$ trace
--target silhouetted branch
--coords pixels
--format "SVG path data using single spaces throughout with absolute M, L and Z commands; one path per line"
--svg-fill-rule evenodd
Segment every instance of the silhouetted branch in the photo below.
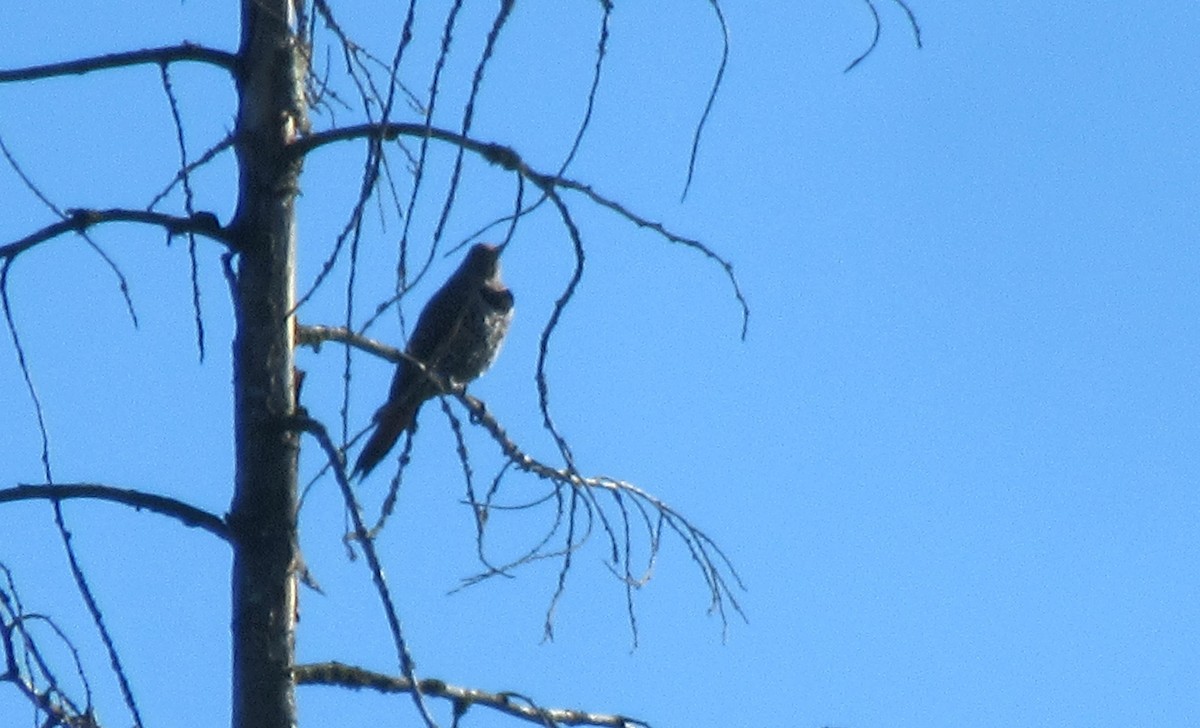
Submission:
M 341 452 L 334 445 L 323 423 L 306 416 L 296 416 L 288 419 L 287 425 L 293 430 L 306 432 L 314 436 L 326 454 L 342 493 L 347 510 L 350 514 L 354 527 L 353 535 L 362 548 L 369 567 L 386 616 L 396 649 L 401 673 L 409 683 L 420 685 L 415 674 L 415 665 L 404 637 L 398 613 L 370 532 L 366 528 L 361 508 L 347 477 Z M 429 728 L 436 728 L 436 724 L 423 698 L 421 690 L 411 690 L 416 707 Z
M 539 398 L 539 408 L 543 418 L 543 424 L 554 440 L 569 471 L 575 473 L 574 456 L 565 438 L 559 431 L 550 413 L 549 400 L 549 386 L 545 371 L 551 337 L 556 328 L 567 305 L 573 297 L 575 291 L 582 278 L 585 262 L 585 252 L 581 236 L 578 228 L 558 193 L 552 188 L 545 188 L 545 193 L 556 207 L 569 235 L 575 260 L 571 275 L 560 296 L 555 300 L 554 305 L 540 336 L 535 373 L 535 381 Z
M 66 524 L 61 502 L 57 500 L 50 500 L 55 527 L 63 546 L 69 569 L 78 592 L 92 621 L 109 660 L 109 664 L 116 681 L 134 728 L 142 728 L 144 724 L 130 680 L 119 653 L 113 636 L 106 623 L 104 614 L 88 581 L 73 544 L 73 537 Z M 47 479 L 51 476 L 47 471 Z
M 72 576 L 104 646 L 126 705 L 129 709 L 134 726 L 140 728 L 142 723 L 139 711 L 118 653 L 93 593 L 79 564 L 75 549 L 63 515 L 60 502 L 51 500 L 55 526 L 63 546 Z M 7 258 L 0 267 L 0 298 L 6 323 L 16 347 L 20 366 L 27 387 L 35 404 L 42 441 L 42 461 L 45 478 L 49 482 L 53 482 L 47 432 L 40 402 L 34 389 L 31 376 L 13 317 L 7 289 L 7 278 L 13 259 Z
M 188 43 L 177 45 L 108 54 L 86 58 L 9 70 L 0 70 L 0 83 L 17 82 L 81 74 L 114 68 L 148 64 L 163 65 L 178 62 L 189 61 L 207 63 L 235 73 L 238 65 L 236 55 L 229 52 Z
M 224 519 L 214 514 L 170 497 L 129 489 L 124 489 L 100 484 L 75 483 L 47 485 L 22 484 L 11 488 L 0 489 L 0 503 L 16 502 L 26 500 L 45 500 L 56 502 L 74 499 L 97 499 L 130 506 L 139 511 L 146 510 L 175 519 L 189 527 L 202 529 L 224 540 L 229 540 L 229 529 Z
M 184 193 L 184 210 L 189 217 L 195 218 L 195 194 L 191 184 L 183 121 L 179 108 L 178 100 L 171 82 L 168 65 L 160 65 L 160 78 L 168 103 L 176 133 L 176 140 L 180 158 L 180 168 L 181 180 Z M 203 363 L 205 356 L 205 332 L 201 307 L 201 293 L 199 281 L 199 266 L 196 253 L 197 249 L 195 233 L 189 232 L 187 234 L 194 321 L 196 329 L 199 360 Z M 153 209 L 153 203 L 146 208 Z
M 449 57 L 454 32 L 459 14 L 463 6 L 463 0 L 455 0 L 450 3 L 443 29 L 441 47 L 434 64 L 425 111 L 424 125 L 427 129 L 431 126 L 441 85 L 441 77 Z M 499 25 L 495 25 L 485 44 L 484 55 L 477 67 L 472 89 L 464 105 L 464 128 L 462 135 L 467 135 L 479 85 L 482 81 L 482 73 L 504 21 L 511 9 L 511 0 L 501 0 L 498 18 Z M 431 263 L 455 197 L 459 181 L 463 151 L 460 146 L 450 179 L 442 212 L 434 231 L 430 252 L 425 267 Z M 424 137 L 419 152 L 419 159 L 405 221 L 404 240 L 407 236 L 425 167 L 428 137 Z
M 0 151 L 23 183 L 39 201 L 55 214 L 61 220 L 68 219 L 68 214 L 52 201 L 46 195 L 22 167 L 2 139 L 0 137 Z M 112 271 L 118 282 L 119 288 L 134 326 L 138 327 L 138 318 L 129 291 L 127 279 L 116 263 L 91 237 L 85 230 L 79 232 L 85 241 L 101 258 Z M 6 263 L 5 272 L 7 272 L 7 263 L 13 259 L 9 257 Z
M 456 714 L 460 715 L 473 706 L 481 706 L 543 726 L 599 726 L 616 728 L 649 727 L 647 722 L 625 716 L 593 713 L 579 710 L 541 707 L 521 695 L 511 692 L 494 693 L 452 685 L 436 679 L 424 679 L 416 683 L 420 693 L 426 696 L 444 699 L 454 703 Z M 400 693 L 413 692 L 413 683 L 409 678 L 391 676 L 336 662 L 295 665 L 293 672 L 296 683 L 302 685 L 325 685 L 356 689 L 370 689 L 382 693 Z
M 5 323 L 10 335 L 25 387 L 33 407 L 40 438 L 40 455 L 43 471 L 48 474 L 50 470 L 50 443 L 44 408 L 34 382 L 22 338 L 17 328 L 9 295 L 7 283 L 13 260 L 8 257 L 0 266 L 0 308 L 3 312 Z
M 571 554 L 591 535 L 591 518 L 599 518 L 609 538 L 614 561 L 622 567 L 618 575 L 625 584 L 627 601 L 631 605 L 633 593 L 648 577 L 636 579 L 632 576 L 630 541 L 628 525 L 628 503 L 633 503 L 638 510 L 650 544 L 646 574 L 650 573 L 661 542 L 661 531 L 665 526 L 678 535 L 701 571 L 710 595 L 710 610 L 718 613 L 726 630 L 731 611 L 746 620 L 733 589 L 745 590 L 739 574 L 723 551 L 709 536 L 668 504 L 632 483 L 607 476 L 583 476 L 571 466 L 555 468 L 530 456 L 513 440 L 483 402 L 460 388 L 451 388 L 426 371 L 445 395 L 454 397 L 469 411 L 472 421 L 484 427 L 512 465 L 539 478 L 553 483 L 557 489 L 570 488 L 570 492 L 556 494 L 557 516 L 549 536 L 557 532 L 565 520 L 567 533 L 562 547 L 550 552 L 541 549 L 552 540 L 548 536 L 534 549 L 502 567 L 494 567 L 482 559 L 488 570 L 464 580 L 463 585 L 468 586 L 504 573 L 509 569 L 549 557 L 561 557 L 566 563 L 559 569 L 559 581 L 547 615 L 548 634 L 555 604 L 565 582 L 565 569 L 570 563 Z M 297 326 L 296 344 L 319 348 L 321 341 L 336 341 L 373 354 L 392 362 L 408 359 L 420 364 L 402 351 L 339 327 Z M 621 537 L 617 536 L 610 524 L 597 497 L 603 493 L 613 498 L 624 525 Z M 581 536 L 575 523 L 581 508 L 589 520 L 589 526 Z M 470 503 L 473 508 L 495 508 L 489 504 Z M 630 608 L 630 620 L 636 642 L 636 625 Z
M 83 232 L 96 225 L 112 222 L 132 222 L 157 226 L 166 230 L 169 235 L 198 234 L 226 244 L 231 242 L 227 231 L 221 227 L 215 215 L 208 212 L 199 212 L 190 217 L 183 217 L 145 210 L 117 209 L 97 210 L 78 209 L 66 211 L 66 217 L 10 244 L 0 246 L 0 259 L 9 259 L 37 245 L 69 232 Z
M 672 232 L 661 223 L 650 220 L 635 213 L 622 204 L 595 191 L 591 186 L 566 178 L 557 178 L 554 183 L 559 186 L 582 193 L 594 202 L 611 210 L 637 226 L 649 229 L 670 241 L 698 251 L 703 255 L 722 267 L 734 290 L 734 294 L 742 312 L 741 337 L 744 341 L 748 333 L 750 309 L 733 269 L 732 263 L 709 248 L 699 240 L 684 237 Z
M 467 137 L 470 133 L 474 117 L 475 105 L 481 89 L 487 65 L 493 56 L 497 42 L 514 6 L 515 0 L 501 0 L 491 29 L 486 36 L 485 46 L 474 72 L 470 92 L 465 103 L 460 131 L 461 135 Z M 454 162 L 444 203 L 433 234 L 433 244 L 436 245 L 441 239 L 450 215 L 461 179 L 465 150 L 459 146 Z M 431 119 L 430 114 L 426 120 L 428 125 Z M 439 57 L 439 68 L 442 59 Z
M 400 136 L 412 136 L 439 140 L 475 153 L 488 162 L 520 175 L 546 192 L 559 187 L 579 192 L 638 226 L 649 229 L 670 241 L 694 249 L 721 266 L 734 289 L 734 295 L 742 311 L 742 339 L 746 337 L 748 331 L 749 307 L 730 262 L 699 241 L 673 233 L 663 225 L 635 213 L 624 205 L 597 192 L 589 185 L 569 178 L 544 173 L 530 167 L 513 148 L 501 144 L 481 141 L 444 129 L 411 123 L 390 123 L 386 124 L 364 124 L 316 133 L 298 140 L 288 148 L 295 157 L 303 156 L 318 148 L 332 143 L 357 139 L 377 139 L 392 140 Z
M 40 712 L 46 716 L 43 726 L 68 726 L 74 728 L 96 728 L 98 724 L 92 711 L 92 691 L 76 647 L 52 618 L 42 614 L 26 612 L 17 591 L 12 572 L 1 563 L 0 570 L 4 576 L 4 583 L 0 584 L 0 651 L 3 657 L 3 668 L 0 672 L 0 682 L 9 682 L 35 708 L 35 716 Z M 44 624 L 59 638 L 71 656 L 77 675 L 85 693 L 85 707 L 81 708 L 63 689 L 52 667 L 46 659 L 38 642 L 29 627 L 31 623 Z
M 878 10 L 873 0 L 863 0 L 872 16 L 873 24 L 873 34 L 867 48 L 843 70 L 847 73 L 852 70 L 868 57 L 876 48 L 881 36 L 882 24 Z M 913 31 L 915 44 L 918 49 L 922 47 L 921 29 L 914 13 L 905 0 L 891 0 L 902 8 Z
M 681 200 L 686 199 L 694 174 L 695 166 L 702 134 L 717 97 L 729 59 L 730 44 L 728 26 L 722 9 L 718 0 L 710 0 L 710 4 L 714 10 L 722 36 L 722 48 L 721 59 L 703 111 L 695 129 L 690 153 L 685 184 L 681 196 Z
M 196 170 L 210 162 L 219 154 L 233 147 L 234 138 L 233 134 L 228 134 L 221 140 L 209 148 L 195 160 L 190 162 L 178 170 L 173 178 L 151 201 L 145 208 L 152 211 L 173 190 L 175 186 L 181 184 L 186 177 Z

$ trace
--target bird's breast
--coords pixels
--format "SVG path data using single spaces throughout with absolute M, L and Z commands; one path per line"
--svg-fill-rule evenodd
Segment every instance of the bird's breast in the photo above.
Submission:
M 438 367 L 442 374 L 460 383 L 467 383 L 482 374 L 494 362 L 511 322 L 513 314 L 511 293 L 497 306 L 492 304 L 491 296 L 480 296 L 471 303 L 469 309 L 455 335 L 456 340 L 446 349 L 446 353 Z

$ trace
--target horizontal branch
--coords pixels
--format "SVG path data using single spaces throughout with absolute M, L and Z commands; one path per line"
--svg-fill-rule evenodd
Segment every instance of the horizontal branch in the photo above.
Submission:
M 402 136 L 437 139 L 479 154 L 491 163 L 519 173 L 541 187 L 553 185 L 555 177 L 540 173 L 526 165 L 512 148 L 501 144 L 476 140 L 455 132 L 418 123 L 391 122 L 386 124 L 372 123 L 355 125 L 312 134 L 297 140 L 288 148 L 293 157 L 302 157 L 317 148 L 331 143 L 361 139 L 379 138 L 390 141 Z
M 188 43 L 178 45 L 130 51 L 16 69 L 0 70 L 0 83 L 16 82 L 83 74 L 108 69 L 147 64 L 163 65 L 176 62 L 191 61 L 211 64 L 235 73 L 238 63 L 237 56 L 229 52 Z
M 353 332 L 344 327 L 334 327 L 322 325 L 297 325 L 295 333 L 297 346 L 308 346 L 317 352 L 323 342 L 328 341 L 345 344 L 380 357 L 397 364 L 406 359 L 418 364 L 422 364 L 398 349 Z
M 539 725 L 606 726 L 616 728 L 628 728 L 632 726 L 648 726 L 647 722 L 618 715 L 600 714 L 571 709 L 547 708 L 538 706 L 522 696 L 509 692 L 494 693 L 451 685 L 436 679 L 418 680 L 419 691 L 422 695 L 453 701 L 456 712 L 460 715 L 473 706 L 480 705 Z M 405 678 L 391 676 L 336 662 L 298 665 L 292 669 L 296 684 L 337 686 L 355 689 L 372 689 L 382 693 L 407 693 L 413 691 L 413 682 Z
M 0 490 L 0 503 L 28 500 L 46 500 L 57 502 L 73 499 L 96 499 L 131 506 L 137 510 L 145 510 L 176 519 L 186 526 L 203 529 L 227 541 L 229 537 L 229 529 L 224 519 L 209 512 L 172 498 L 130 489 L 124 489 L 98 484 L 76 483 L 72 484 L 38 485 L 26 484 Z
M 80 232 L 99 224 L 111 222 L 131 222 L 152 225 L 164 228 L 171 236 L 191 233 L 205 236 L 228 245 L 231 240 L 226 230 L 222 228 L 215 215 L 209 212 L 198 212 L 187 218 L 153 211 L 126 209 L 89 210 L 78 209 L 68 211 L 68 216 L 60 221 L 47 226 L 15 242 L 0 246 L 0 259 L 12 258 L 34 246 L 69 232 Z

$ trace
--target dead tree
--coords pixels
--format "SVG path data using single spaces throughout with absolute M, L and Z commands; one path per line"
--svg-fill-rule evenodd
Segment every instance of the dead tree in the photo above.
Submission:
M 461 2 L 438 7 L 443 19 L 425 94 L 413 94 L 401 81 L 410 65 L 419 2 L 411 0 L 389 30 L 395 41 L 386 57 L 359 44 L 329 0 L 242 0 L 238 48 L 229 51 L 188 42 L 0 71 L 0 83 L 27 83 L 134 67 L 155 68 L 173 121 L 179 156 L 175 173 L 152 199 L 102 209 L 67 207 L 45 195 L 20 163 L 22 150 L 0 143 L 9 167 L 43 203 L 53 219 L 0 247 L 0 301 L 30 404 L 30 420 L 41 436 L 41 482 L 0 484 L 0 502 L 46 501 L 67 555 L 71 573 L 115 671 L 130 718 L 117 721 L 143 725 L 134 690 L 70 537 L 63 501 L 93 498 L 166 516 L 227 543 L 232 553 L 232 711 L 234 727 L 296 726 L 295 685 L 324 684 L 408 694 L 424 723 L 435 726 L 430 701 L 451 701 L 456 725 L 471 705 L 487 707 L 541 725 L 639 725 L 640 721 L 616 715 L 542 707 L 515 695 L 462 687 L 416 675 L 373 538 L 392 507 L 412 442 L 410 434 L 394 467 L 393 489 L 373 525 L 346 474 L 345 453 L 356 441 L 348 403 L 356 350 L 397 362 L 404 354 L 365 335 L 382 315 L 397 315 L 408 291 L 431 269 L 436 253 L 452 246 L 445 229 L 470 159 L 492 165 L 515 183 L 510 212 L 483 226 L 509 243 L 520 240 L 521 223 L 537 208 L 550 209 L 561 223 L 559 241 L 574 255 L 574 266 L 542 327 L 535 374 L 540 417 L 552 443 L 555 463 L 516 442 L 485 404 L 451 382 L 436 381 L 458 445 L 482 568 L 467 586 L 549 558 L 558 564 L 557 582 L 545 616 L 546 636 L 552 635 L 554 607 L 566 586 L 574 555 L 591 537 L 603 544 L 612 570 L 624 585 L 628 617 L 636 640 L 633 595 L 644 582 L 663 538 L 679 539 L 699 571 L 722 622 L 740 613 L 737 572 L 710 536 L 648 490 L 617 478 L 582 473 L 552 416 L 546 367 L 550 343 L 585 271 L 585 241 L 573 211 L 580 205 L 595 206 L 714 262 L 727 278 L 745 330 L 748 309 L 729 262 L 699 240 L 677 233 L 567 173 L 585 134 L 603 77 L 613 5 L 602 0 L 596 6 L 592 84 L 580 92 L 584 110 L 570 151 L 557 167 L 542 170 L 526 161 L 515 142 L 474 137 L 473 118 L 487 72 L 511 17 L 514 0 L 500 0 L 484 37 L 456 127 L 440 126 L 444 68 L 456 48 Z M 38 363 L 27 358 L 9 292 L 16 260 L 72 234 L 99 253 L 134 312 L 121 269 L 106 256 L 98 232 L 116 223 L 149 226 L 188 243 L 196 340 L 202 360 L 207 350 L 199 271 L 214 244 L 232 298 L 235 473 L 228 514 L 217 514 L 164 495 L 102 483 L 62 482 L 55 477 L 50 439 L 37 395 Z M 299 549 L 300 447 L 308 437 L 325 453 L 325 466 L 313 480 L 338 485 L 349 517 L 348 548 L 365 557 L 394 642 L 396 673 L 385 675 L 334 662 L 304 665 L 294 663 L 299 584 L 309 576 Z M 0 566 L 0 644 L 4 657 L 0 681 L 26 699 L 44 725 L 101 725 L 88 699 L 70 693 L 46 654 L 44 625 L 69 645 L 69 636 L 40 608 L 21 602 L 15 572 Z M 298 207 L 305 162 L 335 145 L 358 144 L 365 152 L 356 198 L 336 239 L 320 249 L 326 263 L 301 292 L 297 285 Z M 231 130 L 194 155 L 173 77 L 174 68 L 197 63 L 227 75 L 236 99 Z M 483 546 L 490 515 L 508 482 L 542 483 L 542 495 L 531 502 L 546 511 L 545 532 L 517 557 L 496 564 Z M 390 249 L 395 270 L 394 291 L 362 315 L 355 306 L 356 276 L 363 266 L 364 220 L 373 206 L 390 209 L 402 231 Z M 300 345 L 343 355 L 343 403 L 336 433 L 305 407 L 295 353 Z M 236 165 L 236 206 L 224 215 L 194 191 L 195 177 L 231 155 Z M 486 434 L 506 462 L 484 492 L 476 492 L 464 432 L 470 424 Z M 307 320 L 307 303 L 343 276 L 339 321 Z M 437 212 L 429 232 L 411 227 L 422 205 Z M 694 163 L 708 112 L 699 113 L 690 157 Z M 728 50 L 726 37 L 708 102 L 715 99 Z M 422 191 L 435 176 L 446 184 L 439 200 Z M 430 159 L 443 149 L 453 150 L 448 166 L 438 167 Z M 711 1 L 715 26 L 725 35 L 720 5 Z M 639 562 L 631 543 L 641 538 L 646 556 Z M 334 381 L 308 381 L 307 387 L 335 388 Z

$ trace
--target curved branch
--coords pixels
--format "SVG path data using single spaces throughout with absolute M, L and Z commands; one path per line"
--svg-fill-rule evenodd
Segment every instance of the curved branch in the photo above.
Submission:
M 844 73 L 850 72 L 868 57 L 877 47 L 881 36 L 882 22 L 877 8 L 872 0 L 863 0 L 872 16 L 873 24 L 873 35 L 868 47 L 844 69 Z M 921 28 L 915 14 L 905 0 L 893 0 L 905 13 L 908 21 L 913 32 L 915 45 L 919 49 L 923 47 L 923 43 L 921 35 Z
M 717 97 L 729 59 L 730 49 L 730 43 L 729 32 L 722 8 L 717 0 L 710 0 L 710 4 L 715 12 L 722 35 L 722 50 L 721 59 L 704 109 L 694 132 L 691 150 L 689 156 L 687 175 L 682 194 L 681 200 L 686 199 L 694 175 L 701 137 Z
M 45 725 L 92 726 L 84 716 L 90 714 L 92 702 L 91 687 L 82 666 L 78 650 L 55 621 L 45 615 L 26 612 L 17 594 L 11 572 L 1 563 L 0 570 L 5 576 L 6 585 L 0 585 L 0 644 L 2 648 L 5 668 L 0 674 L 0 682 L 8 682 L 34 706 L 35 718 L 39 712 L 46 715 Z M 84 688 L 87 708 L 83 709 L 65 692 L 29 629 L 29 623 L 43 623 L 61 640 L 73 659 L 77 674 Z
M 423 679 L 416 684 L 423 696 L 445 699 L 454 702 L 456 714 L 460 715 L 474 705 L 484 706 L 508 715 L 540 725 L 602 726 L 617 728 L 640 726 L 647 728 L 649 724 L 641 720 L 618 715 L 591 713 L 579 710 L 541 707 L 523 696 L 510 692 L 492 693 L 476 689 L 451 685 L 437 679 Z M 413 682 L 407 678 L 390 676 L 338 662 L 296 665 L 292 670 L 296 684 L 337 686 L 355 689 L 371 689 L 383 693 L 404 693 L 413 691 Z
M 720 266 L 723 270 L 733 289 L 734 296 L 741 309 L 742 316 L 741 331 L 741 340 L 745 340 L 748 334 L 750 309 L 731 262 L 718 254 L 699 240 L 685 237 L 672 232 L 662 224 L 641 216 L 622 204 L 595 191 L 591 186 L 566 178 L 556 178 L 554 184 L 581 193 L 600 206 L 611 210 L 639 227 L 649 229 L 671 242 L 694 249 Z
M 343 127 L 314 133 L 298 139 L 288 147 L 293 159 L 302 157 L 320 147 L 337 142 L 361 139 L 380 139 L 391 142 L 400 136 L 424 137 L 448 142 L 483 155 L 491 161 L 507 166 L 489 156 L 489 149 L 507 149 L 500 145 L 478 141 L 452 131 L 419 123 L 390 122 L 386 123 L 366 123 Z
M 597 192 L 589 185 L 566 177 L 540 172 L 529 166 L 513 148 L 497 143 L 480 141 L 449 130 L 418 124 L 397 122 L 384 124 L 368 123 L 316 133 L 300 139 L 288 147 L 293 158 L 299 158 L 320 147 L 332 143 L 363 138 L 393 140 L 401 135 L 437 139 L 476 153 L 490 163 L 520 175 L 547 193 L 563 188 L 578 192 L 636 225 L 651 230 L 670 241 L 696 250 L 722 267 L 734 290 L 734 295 L 742 311 L 741 337 L 744 341 L 748 333 L 749 307 L 731 263 L 700 241 L 673 233 L 663 225 L 635 213 L 624 205 Z
M 26 484 L 0 490 L 0 503 L 28 500 L 47 500 L 57 503 L 67 499 L 89 498 L 103 500 L 133 507 L 137 510 L 147 510 L 178 520 L 185 526 L 202 529 L 224 540 L 229 541 L 229 529 L 224 519 L 212 513 L 172 498 L 130 489 L 124 489 L 98 484 L 77 483 L 73 484 L 38 485 Z
M 158 226 L 166 230 L 169 235 L 192 234 L 202 235 L 227 245 L 232 241 L 227 229 L 222 228 L 214 213 L 198 212 L 188 218 L 151 211 L 113 208 L 105 210 L 76 209 L 67 211 L 67 217 L 12 243 L 0 246 L 0 259 L 10 259 L 34 246 L 69 232 L 83 232 L 96 225 L 109 222 L 134 222 Z
M 118 286 L 135 329 L 138 325 L 138 317 L 130 294 L 127 280 L 124 274 L 116 263 L 84 230 L 79 233 L 88 245 L 102 259 L 118 281 Z M 44 194 L 39 187 L 25 171 L 0 137 L 0 151 L 24 184 L 36 198 L 60 219 L 65 219 L 68 215 Z M 7 275 L 7 266 L 13 258 L 8 258 L 5 263 L 4 274 Z
M 214 65 L 233 73 L 237 72 L 238 60 L 234 53 L 185 42 L 179 45 L 130 51 L 16 69 L 0 70 L 0 83 L 17 82 L 83 74 L 101 70 L 147 64 L 163 65 L 176 62 L 191 61 Z
M 518 469 L 554 484 L 556 490 L 569 489 L 571 503 L 567 508 L 569 520 L 573 518 L 580 493 L 586 493 L 584 508 L 589 519 L 594 515 L 607 523 L 594 494 L 606 493 L 613 497 L 624 520 L 629 517 L 624 499 L 628 499 L 641 513 L 652 542 L 651 555 L 657 554 L 663 527 L 669 528 L 682 540 L 693 562 L 699 567 L 710 595 L 710 611 L 717 612 L 726 631 L 731 613 L 748 620 L 734 590 L 746 590 L 741 577 L 728 557 L 712 538 L 664 501 L 632 483 L 603 475 L 585 477 L 572 467 L 554 468 L 526 453 L 510 436 L 484 403 L 461 388 L 451 387 L 429 372 L 424 372 L 445 394 L 455 398 L 467 409 L 473 422 L 485 428 L 508 461 Z M 297 326 L 296 343 L 318 349 L 322 341 L 333 341 L 357 348 L 395 363 L 410 357 L 406 353 L 340 327 Z M 575 539 L 568 519 L 567 543 L 564 548 L 551 554 L 541 551 L 541 546 L 517 560 L 499 569 L 492 568 L 463 582 L 467 586 L 504 573 L 511 567 L 556 555 L 566 559 L 586 538 Z M 627 598 L 632 598 L 632 589 L 640 586 L 629 572 L 628 548 L 622 578 L 627 587 Z M 652 523 L 645 507 L 658 514 L 656 523 Z M 606 525 L 614 550 L 618 548 L 610 528 Z

